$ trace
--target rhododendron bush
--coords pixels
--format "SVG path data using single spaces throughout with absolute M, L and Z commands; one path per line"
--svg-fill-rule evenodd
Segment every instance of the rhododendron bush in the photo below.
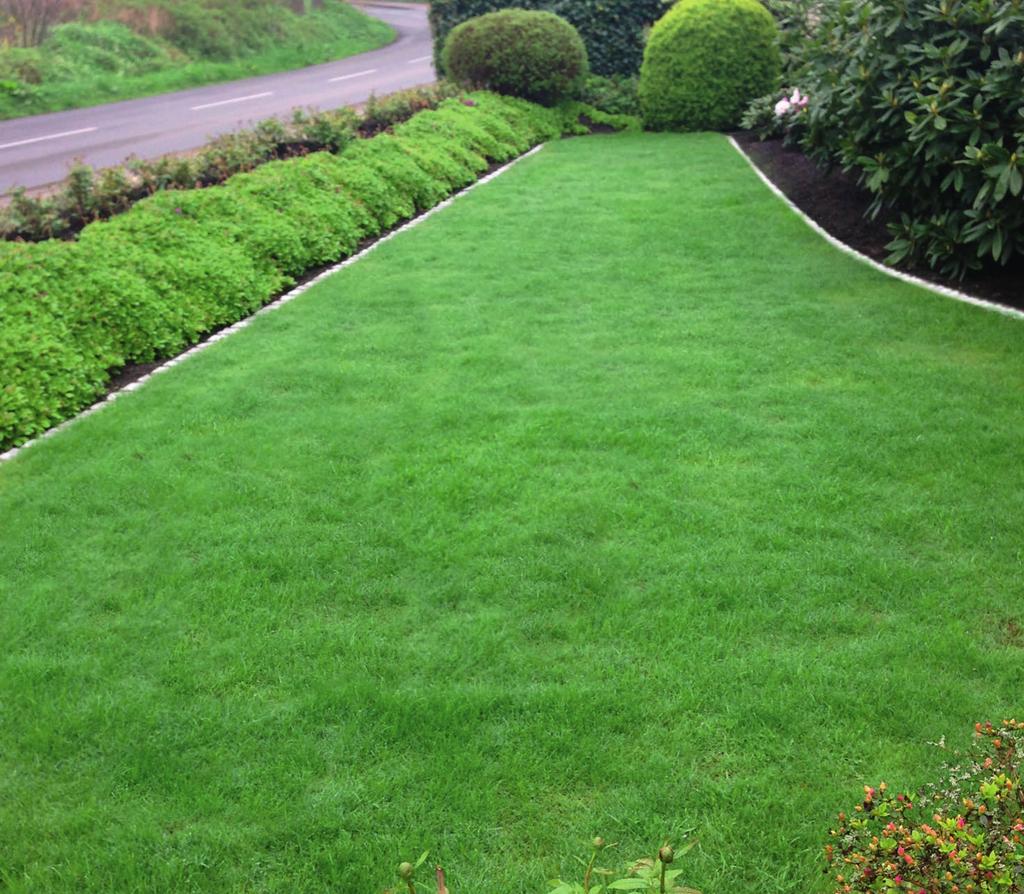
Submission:
M 862 183 L 873 195 L 873 213 L 886 208 L 900 216 L 891 226 L 890 262 L 922 262 L 946 274 L 958 274 L 990 264 L 1019 263 L 1024 253 L 1024 1 L 1012 0 L 938 0 L 934 2 L 839 0 L 823 5 L 815 38 L 806 45 L 799 81 L 811 95 L 802 146 L 819 160 L 858 172 Z
M 1021 790 L 1020 765 L 1024 752 L 1024 724 L 1010 719 L 997 728 L 990 723 L 976 725 L 976 747 L 961 765 L 947 767 L 947 780 L 916 795 L 891 792 L 884 782 L 877 787 L 865 786 L 864 801 L 849 815 L 841 813 L 826 849 L 826 857 L 834 877 L 836 894 L 855 892 L 912 892 L 918 894 L 985 894 L 989 892 L 1024 893 L 1024 797 Z

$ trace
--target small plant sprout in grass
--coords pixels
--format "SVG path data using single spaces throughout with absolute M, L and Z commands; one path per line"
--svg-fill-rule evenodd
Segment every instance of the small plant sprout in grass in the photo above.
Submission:
M 416 871 L 424 864 L 430 851 L 424 851 L 414 863 L 404 861 L 398 866 L 397 873 L 402 882 L 402 886 L 398 889 L 391 889 L 385 894 L 399 894 L 403 887 L 410 894 L 417 894 L 417 884 L 415 878 Z M 436 872 L 439 892 L 445 894 L 444 879 L 443 871 L 438 866 Z
M 589 861 L 579 861 L 586 866 L 582 882 L 568 882 L 558 879 L 550 881 L 553 891 L 549 894 L 602 894 L 613 891 L 656 891 L 660 894 L 700 894 L 698 890 L 676 883 L 683 870 L 669 868 L 677 859 L 690 852 L 697 843 L 695 839 L 686 843 L 678 852 L 666 842 L 654 858 L 646 857 L 626 865 L 624 872 L 601 868 L 596 865 L 598 857 L 602 851 L 616 846 L 606 844 L 603 838 L 598 837 L 593 840 L 593 850 Z M 604 881 L 593 885 L 594 874 L 601 876 Z

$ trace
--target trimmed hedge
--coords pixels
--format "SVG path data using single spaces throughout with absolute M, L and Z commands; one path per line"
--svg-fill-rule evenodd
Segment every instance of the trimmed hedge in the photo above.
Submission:
M 549 11 L 565 19 L 578 30 L 586 47 L 591 68 L 595 73 L 605 75 L 633 75 L 639 71 L 643 55 L 645 29 L 658 19 L 665 9 L 664 0 L 433 0 L 430 9 L 430 21 L 434 37 L 435 66 L 440 73 L 443 69 L 442 53 L 448 34 L 462 22 L 487 13 L 509 8 Z
M 507 9 L 474 18 L 462 23 L 450 32 L 443 51 L 443 66 L 451 79 L 467 88 L 491 90 L 545 104 L 558 102 L 580 88 L 588 67 L 586 50 L 576 29 L 564 19 L 549 12 Z
M 86 165 L 74 165 L 61 189 L 48 196 L 35 197 L 16 189 L 9 204 L 0 208 L 0 239 L 38 241 L 48 238 L 69 238 L 89 223 L 122 213 L 138 201 L 161 190 L 180 190 L 220 184 L 236 173 L 250 171 L 267 162 L 320 151 L 340 152 L 358 136 L 371 136 L 447 99 L 462 95 L 465 90 L 444 82 L 400 91 L 381 97 L 370 97 L 361 116 L 347 108 L 325 111 L 295 110 L 290 123 L 267 118 L 251 128 L 220 135 L 194 154 L 166 156 L 152 160 L 135 159 L 123 165 L 98 170 Z
M 758 0 L 680 0 L 653 28 L 645 51 L 639 86 L 639 99 L 645 125 L 654 130 L 726 130 L 737 126 L 744 111 L 752 101 L 778 87 L 781 65 L 777 27 L 771 15 Z
M 430 207 L 477 178 L 493 164 L 509 160 L 534 145 L 580 129 L 579 113 L 615 126 L 629 126 L 632 122 L 573 105 L 551 110 L 521 100 L 480 93 L 463 100 L 450 99 L 371 139 L 354 142 L 340 156 L 322 152 L 266 164 L 211 188 L 160 192 L 135 204 L 127 213 L 85 226 L 76 242 L 0 243 L 0 449 L 23 443 L 89 405 L 105 391 L 112 369 L 171 356 L 215 330 L 249 315 L 308 271 L 350 256 L 361 242 Z

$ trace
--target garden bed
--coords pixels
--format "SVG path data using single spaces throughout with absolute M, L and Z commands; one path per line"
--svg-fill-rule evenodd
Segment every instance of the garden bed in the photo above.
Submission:
M 884 263 L 889 251 L 886 247 L 892 238 L 885 225 L 896 216 L 883 214 L 872 220 L 867 214 L 872 195 L 858 185 L 856 176 L 837 169 L 826 170 L 809 158 L 797 147 L 784 145 L 781 140 L 760 141 L 750 132 L 742 131 L 734 134 L 734 138 L 757 167 L 800 209 L 833 236 L 874 260 Z M 1010 307 L 1024 309 L 1024 259 L 1004 268 L 990 268 L 984 272 L 970 275 L 963 279 L 944 277 L 929 268 L 901 268 L 923 279 Z

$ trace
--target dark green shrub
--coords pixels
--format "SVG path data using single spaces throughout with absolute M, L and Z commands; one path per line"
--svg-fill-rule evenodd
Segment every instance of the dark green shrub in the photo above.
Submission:
M 485 89 L 546 104 L 552 104 L 570 95 L 579 85 L 587 70 L 586 50 L 576 29 L 564 19 L 550 13 L 517 9 L 508 9 L 471 19 L 457 26 L 449 35 L 442 54 L 443 69 L 452 80 L 472 89 Z
M 592 75 L 586 78 L 578 94 L 581 101 L 603 112 L 619 115 L 641 116 L 638 94 L 638 78 L 634 76 L 623 76 L 619 75 L 608 77 L 597 75 Z
M 800 83 L 796 76 L 804 62 L 804 52 L 808 43 L 816 37 L 821 20 L 829 13 L 829 9 L 835 6 L 840 0 L 763 0 L 764 4 L 775 20 L 778 28 L 779 42 L 782 59 L 782 72 L 784 85 Z
M 639 88 L 639 97 L 645 125 L 656 130 L 722 130 L 734 128 L 750 102 L 777 87 L 781 64 L 775 21 L 758 0 L 681 0 L 653 27 L 644 56 Z
M 862 0 L 841 0 L 822 21 L 821 37 L 807 48 L 802 87 L 810 96 L 805 147 L 820 160 L 860 171 L 861 181 L 874 195 L 873 213 L 888 207 L 902 214 L 895 226 L 890 261 L 921 260 L 947 274 L 959 274 L 991 262 L 1005 264 L 1024 253 L 1024 4 L 1019 0 L 944 0 L 940 3 L 869 3 Z
M 785 145 L 790 145 L 800 140 L 806 132 L 807 110 L 809 99 L 797 88 L 793 90 L 782 89 L 758 98 L 751 103 L 741 118 L 740 125 L 742 129 L 754 132 L 760 140 L 783 138 Z
M 633 76 L 638 72 L 642 58 L 646 29 L 664 12 L 665 0 L 432 0 L 430 18 L 434 39 L 435 65 L 442 71 L 442 51 L 449 32 L 462 22 L 487 13 L 512 7 L 548 11 L 560 16 L 574 25 L 584 41 L 592 71 L 604 75 L 620 74 Z

